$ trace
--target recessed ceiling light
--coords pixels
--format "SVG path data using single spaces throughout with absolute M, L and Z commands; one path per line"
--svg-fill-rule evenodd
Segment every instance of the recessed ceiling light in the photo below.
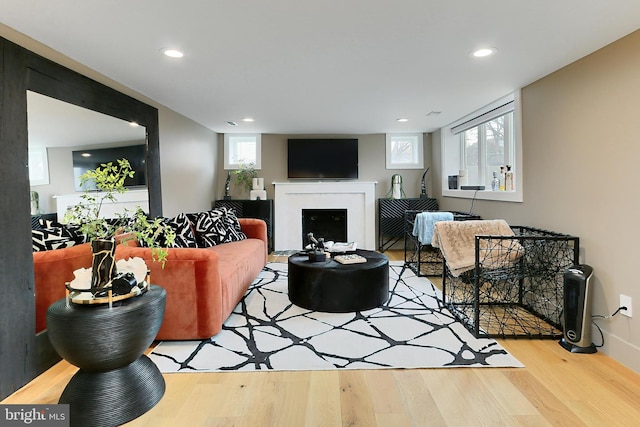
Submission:
M 441 114 L 441 111 L 430 111 L 430 112 L 425 115 L 427 116 L 437 116 Z
M 482 48 L 476 50 L 471 53 L 472 56 L 476 58 L 480 58 L 490 56 L 496 53 L 498 49 L 492 48 Z
M 410 121 L 406 118 L 397 118 L 396 121 L 401 122 L 407 122 Z
M 81 156 L 87 158 L 92 156 L 90 155 L 92 154 L 88 153 L 84 152 L 86 153 L 82 153 Z
M 245 118 L 243 118 L 242 121 L 245 122 L 254 122 L 254 119 L 249 117 Z
M 164 49 L 163 51 L 164 55 L 165 55 L 172 58 L 181 58 L 184 56 L 183 52 L 173 49 Z

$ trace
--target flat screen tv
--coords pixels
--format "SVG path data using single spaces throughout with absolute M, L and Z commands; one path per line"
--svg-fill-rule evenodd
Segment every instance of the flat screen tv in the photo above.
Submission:
M 141 187 L 147 185 L 146 156 L 146 147 L 143 143 L 139 145 L 133 145 L 107 148 L 82 150 L 72 151 L 74 180 L 75 191 L 96 190 L 95 184 L 91 183 L 87 183 L 84 187 L 80 187 L 80 175 L 89 170 L 94 170 L 102 164 L 110 162 L 117 163 L 117 160 L 124 158 L 129 161 L 134 172 L 134 177 L 126 179 L 125 186 L 130 187 Z
M 358 178 L 358 139 L 288 139 L 288 179 L 327 179 L 334 180 Z

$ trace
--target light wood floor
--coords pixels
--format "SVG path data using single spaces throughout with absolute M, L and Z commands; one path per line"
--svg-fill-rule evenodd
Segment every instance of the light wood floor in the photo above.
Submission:
M 162 400 L 150 411 L 127 425 L 134 426 L 245 426 L 249 427 L 264 426 L 293 427 L 308 426 L 552 426 L 640 426 L 640 376 L 600 352 L 592 355 L 572 354 L 561 348 L 555 340 L 498 340 L 508 351 L 525 364 L 526 368 L 487 368 L 384 370 L 171 374 L 165 375 L 167 390 Z M 76 369 L 65 362 L 61 362 L 6 399 L 1 403 L 54 404 Z M 402 260 L 402 251 L 385 252 L 393 260 Z M 285 263 L 286 258 L 270 258 Z

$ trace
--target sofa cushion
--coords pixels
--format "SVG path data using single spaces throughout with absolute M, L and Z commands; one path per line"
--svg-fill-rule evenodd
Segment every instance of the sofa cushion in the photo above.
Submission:
M 63 248 L 74 246 L 77 242 L 64 232 L 63 228 L 57 227 L 53 227 L 51 228 L 47 228 L 36 230 L 32 230 L 32 246 L 33 252 L 37 252 Z
M 247 239 L 247 237 L 242 231 L 238 219 L 233 210 L 223 207 L 215 209 L 197 214 L 195 225 L 195 229 L 199 247 L 211 247 L 219 244 L 233 242 Z
M 192 225 L 185 213 L 182 213 L 173 218 L 160 218 L 160 222 L 161 226 L 171 228 L 175 233 L 175 239 L 173 243 L 170 247 L 175 248 L 196 248 L 197 244 L 195 236 L 192 229 Z M 165 233 L 161 230 L 156 239 L 160 247 L 167 247 Z M 144 247 L 148 246 L 145 241 L 140 240 L 140 246 Z
M 37 229 L 38 230 L 57 228 L 62 229 L 62 233 L 64 237 L 68 237 L 75 241 L 76 245 L 77 244 L 87 243 L 89 241 L 88 236 L 82 233 L 79 225 L 71 224 L 63 224 L 56 221 L 41 218 L 38 220 L 39 226 Z

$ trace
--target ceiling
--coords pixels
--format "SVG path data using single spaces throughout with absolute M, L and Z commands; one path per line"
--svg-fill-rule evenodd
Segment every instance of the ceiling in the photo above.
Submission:
M 371 133 L 433 131 L 640 28 L 640 0 L 543 0 L 529 1 L 495 0 L 328 0 L 311 2 L 298 0 L 195 0 L 180 2 L 173 0 L 63 0 L 53 1 L 0 0 L 1 22 L 165 106 L 217 132 L 366 134 Z M 468 54 L 480 46 L 497 48 L 496 55 L 478 60 Z M 175 48 L 185 52 L 182 59 L 164 57 L 163 48 Z M 250 124 L 242 121 L 246 116 L 256 120 Z M 227 121 L 235 121 L 239 126 L 228 126 Z M 409 119 L 402 124 L 395 119 Z

